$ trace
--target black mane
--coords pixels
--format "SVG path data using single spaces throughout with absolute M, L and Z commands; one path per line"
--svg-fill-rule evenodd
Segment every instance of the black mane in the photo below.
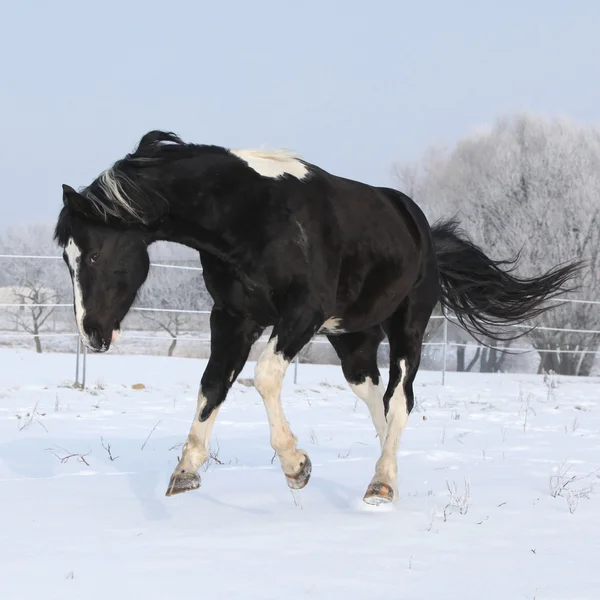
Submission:
M 165 170 L 173 170 L 173 161 L 179 161 L 214 155 L 234 158 L 225 147 L 187 143 L 174 133 L 160 130 L 152 130 L 143 136 L 134 152 L 128 154 L 102 173 L 90 184 L 80 190 L 81 195 L 90 201 L 88 217 L 112 225 L 150 225 L 169 211 L 169 197 L 167 185 L 171 178 L 164 176 Z

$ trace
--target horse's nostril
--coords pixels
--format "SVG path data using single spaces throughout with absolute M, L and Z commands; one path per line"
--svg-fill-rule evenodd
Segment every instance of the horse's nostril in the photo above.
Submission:
M 99 331 L 100 330 L 94 329 L 88 329 L 88 338 L 90 342 L 91 347 L 98 350 L 103 349 L 104 343 L 102 336 Z

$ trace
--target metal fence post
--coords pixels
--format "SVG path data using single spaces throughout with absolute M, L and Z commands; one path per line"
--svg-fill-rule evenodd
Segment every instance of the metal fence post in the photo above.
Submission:
M 298 367 L 299 359 L 299 355 L 296 355 L 294 362 L 294 384 L 297 384 Z
M 75 386 L 79 386 L 79 366 L 80 356 L 81 340 L 79 334 L 77 338 L 76 360 L 76 367 L 75 382 Z
M 443 333 L 444 342 L 443 349 L 443 354 L 442 377 L 442 385 L 445 385 L 446 367 L 447 352 L 448 338 L 448 320 L 444 314 Z
M 84 345 L 83 350 L 83 357 L 82 378 L 82 389 L 84 389 L 85 391 L 86 383 L 86 376 L 87 354 L 87 346 Z

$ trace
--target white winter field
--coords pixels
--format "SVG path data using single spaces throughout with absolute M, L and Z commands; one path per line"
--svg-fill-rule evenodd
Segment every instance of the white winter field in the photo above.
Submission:
M 338 367 L 300 365 L 298 385 L 289 371 L 282 400 L 291 426 L 313 463 L 313 476 L 305 490 L 291 493 L 270 448 L 267 421 L 259 395 L 245 381 L 236 383 L 218 418 L 213 437 L 213 458 L 202 474 L 201 489 L 168 499 L 164 493 L 193 416 L 199 380 L 205 361 L 151 356 L 89 355 L 87 391 L 73 389 L 74 355 L 1 349 L 0 356 L 0 596 L 2 600 L 241 598 L 248 600 L 312 598 L 333 599 L 513 600 L 598 599 L 600 590 L 600 379 L 449 373 L 444 387 L 437 372 L 420 372 L 416 388 L 418 404 L 410 419 L 399 450 L 400 494 L 394 507 L 369 507 L 361 502 L 378 455 L 378 443 L 365 406 L 350 393 Z M 248 364 L 241 378 L 252 377 L 253 364 Z

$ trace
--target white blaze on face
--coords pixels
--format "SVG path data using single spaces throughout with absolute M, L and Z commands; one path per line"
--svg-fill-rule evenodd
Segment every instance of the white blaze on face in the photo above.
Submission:
M 73 274 L 72 276 L 74 297 L 75 317 L 80 335 L 84 344 L 89 345 L 89 339 L 83 328 L 83 322 L 85 315 L 85 310 L 83 302 L 83 298 L 79 276 L 81 260 L 81 251 L 72 238 L 69 238 L 65 251 L 68 262 Z

